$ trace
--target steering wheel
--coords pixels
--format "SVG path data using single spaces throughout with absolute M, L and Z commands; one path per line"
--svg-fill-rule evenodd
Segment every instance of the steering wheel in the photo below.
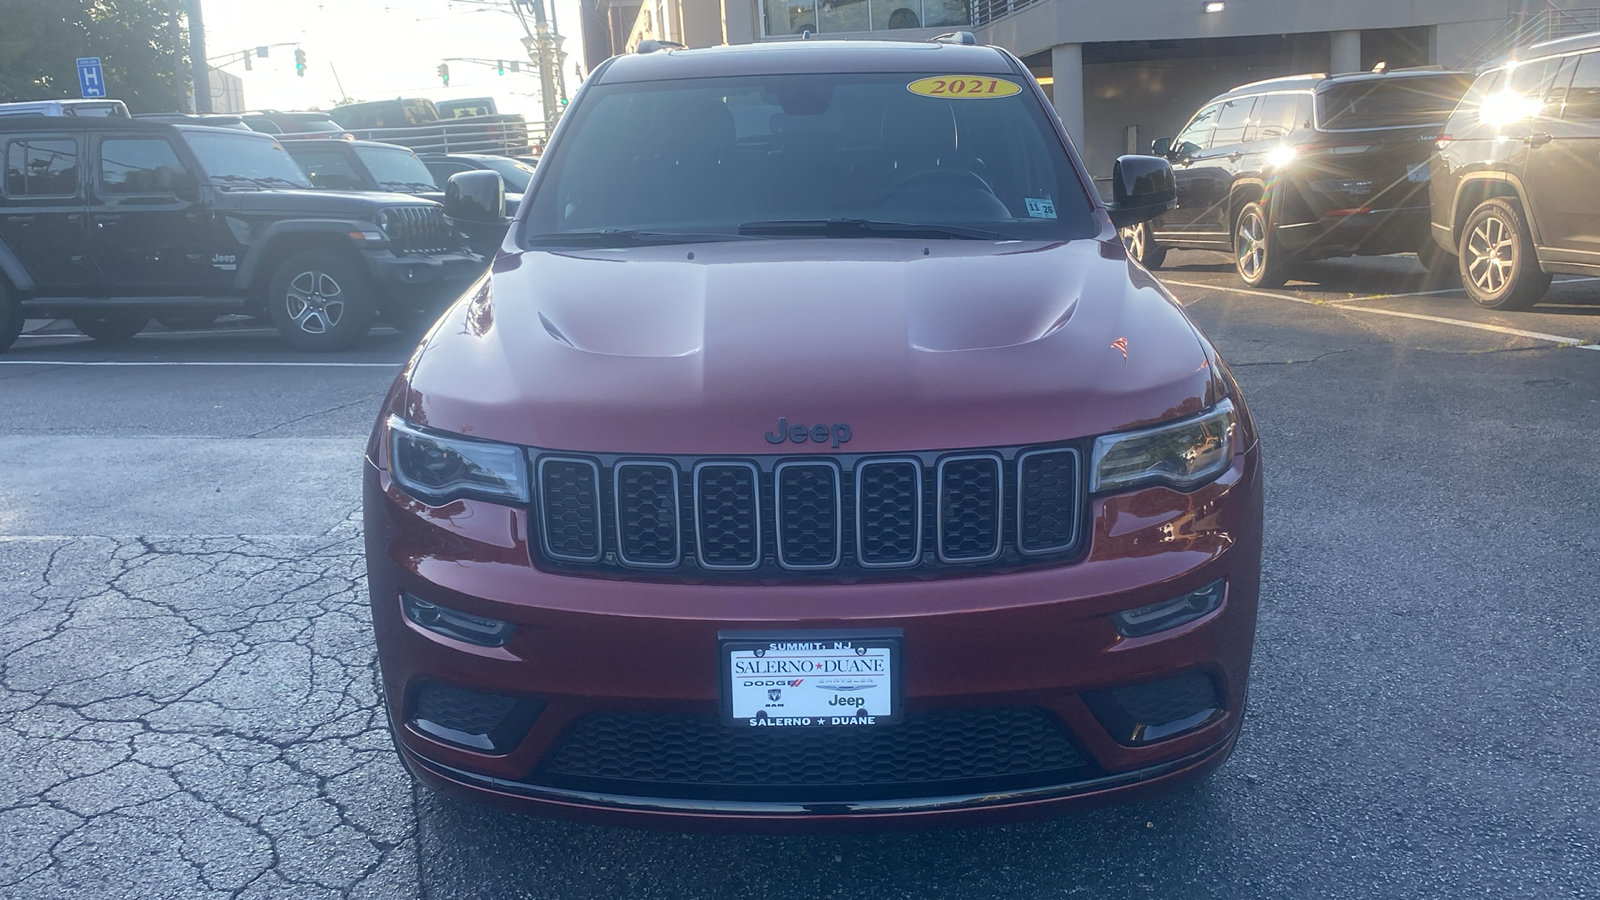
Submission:
M 892 183 L 878 204 L 879 214 L 892 218 L 903 217 L 908 221 L 921 221 L 931 215 L 941 220 L 998 221 L 1010 219 L 1011 213 L 1005 204 L 995 194 L 987 181 L 969 170 L 953 168 L 930 168 L 908 174 Z
M 949 187 L 962 187 L 979 189 L 993 196 L 993 189 L 982 177 L 966 169 L 948 168 L 926 168 L 912 173 L 897 179 L 886 192 L 889 196 L 920 182 L 926 182 L 930 187 L 944 181 Z

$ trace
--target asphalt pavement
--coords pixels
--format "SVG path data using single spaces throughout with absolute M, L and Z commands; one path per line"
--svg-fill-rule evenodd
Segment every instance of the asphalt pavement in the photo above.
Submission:
M 1600 702 L 1600 489 L 1594 458 L 1600 427 L 1600 280 L 1558 282 L 1548 303 L 1523 313 L 1483 312 L 1402 257 L 1317 263 L 1285 291 L 1243 290 L 1220 255 L 1175 252 L 1160 274 L 1234 367 L 1264 434 L 1268 479 L 1265 579 L 1248 718 L 1235 755 L 1213 778 L 1169 797 L 1030 825 L 917 833 L 807 837 L 687 835 L 550 822 L 446 801 L 410 783 L 393 756 L 377 710 L 358 520 L 360 446 L 408 342 L 382 331 L 348 354 L 302 356 L 242 320 L 194 333 L 152 332 L 111 350 L 41 322 L 0 360 L 0 829 L 0 897 L 78 897 L 981 898 L 985 897 L 1448 898 L 1600 898 L 1600 765 L 1593 714 Z

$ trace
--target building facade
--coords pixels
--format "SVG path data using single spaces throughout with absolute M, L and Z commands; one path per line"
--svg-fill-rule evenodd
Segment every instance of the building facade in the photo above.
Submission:
M 951 30 L 972 30 L 980 42 L 1003 46 L 1020 56 L 1045 86 L 1094 176 L 1106 177 L 1117 155 L 1146 150 L 1154 138 L 1173 135 L 1208 98 L 1240 84 L 1289 74 L 1361 72 L 1384 62 L 1390 69 L 1419 65 L 1474 66 L 1514 45 L 1600 27 L 1600 0 L 1220 0 L 822 0 L 584 0 L 584 42 L 588 67 L 647 38 L 674 41 L 691 47 L 811 38 L 923 40 Z

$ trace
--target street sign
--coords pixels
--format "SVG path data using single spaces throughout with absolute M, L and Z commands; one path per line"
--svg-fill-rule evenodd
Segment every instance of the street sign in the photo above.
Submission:
M 79 58 L 76 61 L 81 93 L 82 98 L 102 98 L 107 96 L 107 92 L 101 60 L 97 57 Z

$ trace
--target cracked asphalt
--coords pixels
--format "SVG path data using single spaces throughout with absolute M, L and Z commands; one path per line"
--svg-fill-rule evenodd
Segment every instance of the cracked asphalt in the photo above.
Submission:
M 857 897 L 1600 898 L 1600 766 L 1593 712 L 1600 704 L 1600 483 L 1592 460 L 1600 422 L 1600 352 L 1561 346 L 1600 341 L 1600 282 L 1558 283 L 1548 304 L 1526 313 L 1490 314 L 1425 282 L 1411 259 L 1324 262 L 1275 297 L 1240 291 L 1221 256 L 1175 252 L 1163 277 L 1236 369 L 1265 436 L 1269 481 L 1265 576 L 1249 717 L 1235 756 L 1210 780 L 1167 798 L 1035 824 L 974 830 L 806 838 L 658 833 L 549 822 L 446 801 L 413 786 L 394 758 L 378 712 L 357 513 L 361 442 L 406 344 L 388 333 L 334 358 L 294 355 L 263 330 L 222 326 L 200 334 L 151 333 L 115 350 L 36 326 L 0 363 L 0 723 L 0 897 L 781 898 Z

